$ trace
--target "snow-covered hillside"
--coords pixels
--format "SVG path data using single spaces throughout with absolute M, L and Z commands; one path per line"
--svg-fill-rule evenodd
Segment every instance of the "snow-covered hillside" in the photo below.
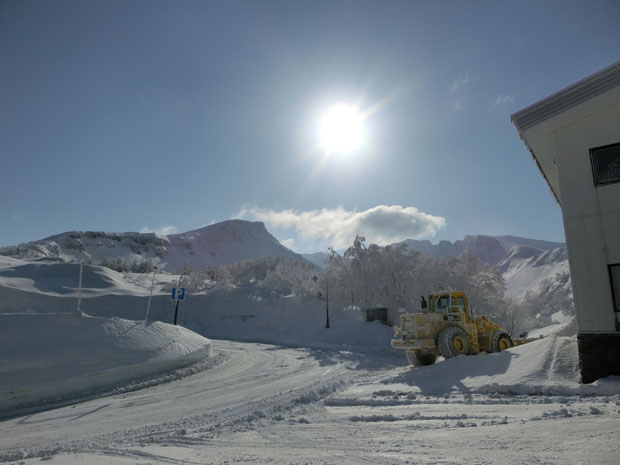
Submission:
M 251 222 L 240 220 L 230 220 L 195 230 L 166 237 L 150 233 L 68 232 L 30 243 L 0 248 L 0 255 L 22 259 L 70 262 L 78 262 L 83 251 L 86 263 L 106 265 L 116 269 L 133 265 L 139 269 L 146 260 L 164 271 L 180 272 L 187 267 L 198 270 L 207 266 L 227 264 L 263 257 L 285 257 L 297 260 L 307 260 L 322 268 L 326 253 L 309 254 L 303 257 L 280 244 L 274 236 L 269 233 L 262 222 Z M 437 244 L 426 241 L 409 240 L 405 241 L 409 248 L 437 258 L 467 254 L 472 255 L 484 263 L 498 266 L 504 277 L 508 294 L 520 299 L 528 292 L 551 298 L 561 297 L 569 302 L 573 299 L 565 244 L 510 236 L 492 236 L 476 235 L 455 242 L 442 241 Z
M 70 262 L 78 262 L 82 253 L 86 262 L 99 263 L 104 260 L 120 259 L 129 264 L 135 261 L 151 260 L 157 262 L 166 256 L 170 245 L 169 241 L 166 237 L 151 233 L 137 233 L 133 232 L 121 233 L 112 233 L 88 231 L 71 231 L 49 237 L 41 240 L 18 245 L 0 248 L 0 255 L 29 260 L 37 259 L 42 260 Z
M 230 220 L 213 225 L 183 233 L 168 236 L 170 246 L 165 262 L 165 269 L 171 271 L 175 270 L 180 271 L 186 265 L 194 269 L 210 265 L 226 264 L 263 257 L 284 257 L 301 260 L 302 257 L 282 245 L 274 236 L 269 233 L 262 222 L 252 222 L 240 220 Z
M 326 320 L 326 303 L 315 297 L 284 295 L 273 290 L 252 283 L 233 287 L 220 288 L 188 297 L 180 306 L 179 323 L 212 338 L 246 340 L 316 347 L 327 347 L 333 345 L 388 350 L 393 329 L 378 322 L 367 323 L 363 312 L 357 309 L 330 308 L 331 331 L 324 331 Z M 25 313 L 65 313 L 77 310 L 79 263 L 32 263 L 0 256 L 0 314 Z M 81 308 L 88 315 L 106 318 L 114 317 L 140 320 L 144 318 L 149 299 L 152 274 L 120 273 L 105 267 L 86 265 L 84 269 Z M 158 272 L 155 276 L 155 285 L 149 308 L 149 320 L 173 322 L 174 304 L 170 299 L 170 289 L 177 284 L 179 275 Z
M 434 245 L 430 241 L 404 240 L 409 248 L 437 258 L 449 256 L 456 257 L 466 254 L 474 256 L 483 263 L 498 266 L 506 282 L 506 292 L 518 298 L 523 298 L 527 292 L 543 295 L 560 295 L 572 301 L 572 291 L 571 287 L 567 253 L 565 244 L 561 243 L 523 238 L 512 236 L 495 236 L 473 235 L 452 243 L 448 241 L 442 241 Z
M 149 261 L 163 270 L 180 272 L 187 266 L 198 269 L 211 265 L 227 264 L 267 256 L 286 257 L 302 260 L 301 256 L 281 245 L 266 229 L 262 222 L 252 222 L 240 220 L 229 220 L 195 230 L 165 237 L 152 233 L 125 233 L 87 232 L 73 231 L 49 237 L 41 240 L 15 246 L 0 248 L 0 255 L 27 260 L 35 259 L 52 261 L 75 262 L 79 261 L 82 252 L 87 263 L 112 265 L 119 264 L 131 265 Z
M 434 244 L 427 240 L 422 241 L 410 239 L 404 242 L 409 248 L 437 258 L 448 256 L 455 257 L 466 254 L 474 256 L 486 264 L 501 266 L 511 258 L 530 258 L 543 252 L 565 247 L 564 243 L 553 242 L 510 236 L 467 235 L 463 240 L 459 240 L 454 242 L 444 241 Z

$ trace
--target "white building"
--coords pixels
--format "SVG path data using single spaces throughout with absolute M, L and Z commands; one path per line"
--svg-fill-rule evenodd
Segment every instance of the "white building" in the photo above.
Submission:
M 512 115 L 511 119 L 534 159 L 562 210 L 578 326 L 578 341 L 582 381 L 587 383 L 612 374 L 620 376 L 620 62 L 611 66 Z

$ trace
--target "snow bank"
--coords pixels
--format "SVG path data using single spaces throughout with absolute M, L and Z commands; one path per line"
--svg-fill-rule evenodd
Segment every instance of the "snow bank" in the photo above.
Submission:
M 379 350 L 390 350 L 390 340 L 393 336 L 393 328 L 376 321 L 367 323 L 365 313 L 357 308 L 329 308 L 330 328 L 326 328 L 326 303 L 315 298 L 306 298 L 295 296 L 284 297 L 258 286 L 241 286 L 233 289 L 217 291 L 205 296 L 191 296 L 192 303 L 182 304 L 182 320 L 192 329 L 213 338 L 270 343 L 297 347 L 326 348 L 330 347 Z
M 526 334 L 528 338 L 535 338 L 546 337 L 551 335 L 560 336 L 575 336 L 577 332 L 576 316 L 570 316 L 562 315 L 557 317 L 562 320 L 556 323 L 543 328 L 530 331 Z
M 365 313 L 358 309 L 345 309 L 330 307 L 330 328 L 326 329 L 326 302 L 313 297 L 285 296 L 255 285 L 214 290 L 205 295 L 189 295 L 179 306 L 179 324 L 210 338 L 269 343 L 284 345 L 326 348 L 335 346 L 389 351 L 394 329 L 378 322 L 366 322 Z M 20 267 L 0 271 L 0 313 L 58 313 L 77 307 L 77 288 L 68 293 L 55 292 L 73 283 L 76 288 L 79 264 L 45 264 L 35 277 L 34 268 Z M 138 320 L 144 317 L 147 306 L 151 275 L 143 275 L 140 283 L 121 283 L 122 274 L 104 268 L 88 266 L 84 268 L 95 276 L 86 282 L 93 286 L 83 292 L 81 309 L 89 315 L 108 318 L 113 317 Z M 160 281 L 160 287 L 155 289 L 150 308 L 149 320 L 173 322 L 175 303 L 170 300 L 169 289 L 176 284 L 178 278 L 173 275 L 157 275 L 156 279 L 167 279 L 168 283 Z M 53 270 L 57 268 L 64 273 L 54 281 Z M 110 287 L 94 288 L 98 284 L 108 283 Z M 49 280 L 42 278 L 51 275 Z
M 52 296 L 76 297 L 78 293 L 80 263 L 62 263 L 26 262 L 2 256 L 0 260 L 0 284 L 8 288 L 40 293 Z M 129 282 L 124 278 L 123 274 L 101 266 L 83 265 L 82 291 L 83 297 L 111 294 L 140 295 L 148 295 L 151 283 L 149 279 L 151 275 L 144 274 L 138 276 L 142 282 Z
M 208 356 L 211 341 L 184 328 L 159 322 L 130 321 L 118 318 L 99 318 L 66 313 L 62 314 L 0 314 L 0 412 L 18 407 L 112 388 L 116 385 L 192 364 Z
M 580 384 L 579 366 L 576 337 L 568 337 L 551 335 L 542 339 L 498 353 L 456 357 L 431 366 L 414 368 L 404 371 L 396 377 L 384 381 L 388 384 L 401 383 L 417 387 L 422 393 L 438 393 L 454 391 L 485 393 L 501 393 L 531 395 L 535 394 L 548 395 L 611 395 L 620 393 L 620 377 L 611 377 L 597 381 L 589 385 Z

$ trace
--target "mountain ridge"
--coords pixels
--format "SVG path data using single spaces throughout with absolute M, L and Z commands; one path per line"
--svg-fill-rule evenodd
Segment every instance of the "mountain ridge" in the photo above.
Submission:
M 252 222 L 241 220 L 229 220 L 178 234 L 164 236 L 153 233 L 140 233 L 136 232 L 114 233 L 91 231 L 70 231 L 20 245 L 0 248 L 0 255 L 29 260 L 50 260 L 64 262 L 79 262 L 82 252 L 86 261 L 97 263 L 108 261 L 127 264 L 148 261 L 166 271 L 180 271 L 186 267 L 198 268 L 213 265 L 220 265 L 269 256 L 275 256 L 303 260 L 302 256 L 283 246 L 274 236 L 269 233 L 263 222 Z
M 407 240 L 400 243 L 405 244 L 411 249 L 440 259 L 447 256 L 456 257 L 468 254 L 488 265 L 497 266 L 506 282 L 506 292 L 514 297 L 523 298 L 529 292 L 547 295 L 551 293 L 563 296 L 572 302 L 572 290 L 566 245 L 563 243 L 510 236 L 469 235 L 456 242 L 442 241 L 435 245 L 427 241 Z
M 164 236 L 153 233 L 112 233 L 89 231 L 70 231 L 25 244 L 0 248 L 0 255 L 29 260 L 49 260 L 63 262 L 79 262 L 82 251 L 87 262 L 109 266 L 120 270 L 131 265 L 142 271 L 147 271 L 152 263 L 162 271 L 179 272 L 186 268 L 197 269 L 265 257 L 285 257 L 298 260 L 308 260 L 320 268 L 324 267 L 323 259 L 328 255 L 320 253 L 300 255 L 282 245 L 266 228 L 264 223 L 234 219 L 177 234 Z M 505 280 L 507 293 L 521 299 L 529 292 L 560 295 L 572 301 L 572 293 L 566 248 L 563 243 L 510 236 L 468 235 L 456 242 L 444 241 L 434 244 L 427 240 L 422 241 L 410 239 L 400 242 L 411 249 L 439 259 L 447 256 L 458 257 L 468 253 L 488 265 L 497 266 Z M 141 266 L 146 261 L 149 266 Z

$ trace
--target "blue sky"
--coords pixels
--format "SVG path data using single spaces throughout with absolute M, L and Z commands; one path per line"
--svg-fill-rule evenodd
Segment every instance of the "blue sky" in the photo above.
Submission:
M 513 235 L 564 241 L 561 212 L 510 120 L 511 114 L 605 67 L 620 59 L 620 2 L 614 1 L 307 1 L 4 1 L 0 2 L 0 245 L 16 244 L 71 230 L 181 232 L 231 218 L 260 220 L 292 249 L 303 252 L 344 245 L 357 232 L 379 243 L 407 237 L 456 240 L 467 234 Z M 317 148 L 319 119 L 333 104 L 350 101 L 366 114 L 364 145 L 354 153 L 327 155 Z

